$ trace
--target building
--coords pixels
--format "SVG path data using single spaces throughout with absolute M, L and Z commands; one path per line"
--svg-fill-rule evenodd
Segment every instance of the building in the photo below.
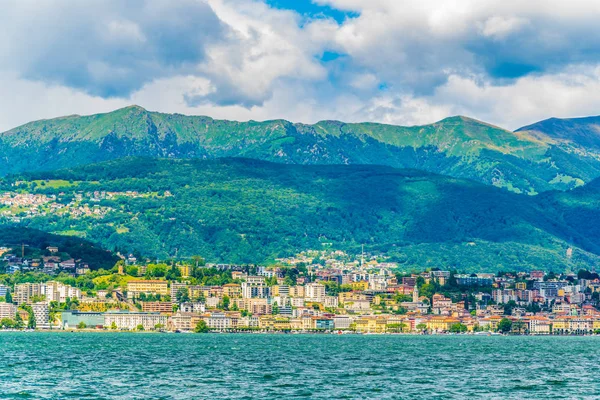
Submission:
M 473 275 L 455 275 L 455 278 L 458 285 L 463 286 L 491 286 L 493 282 L 493 278 L 487 276 Z
M 14 319 L 16 315 L 17 310 L 17 306 L 11 303 L 0 303 L 0 320 L 5 318 Z
M 173 302 L 166 302 L 154 301 L 152 302 L 140 302 L 142 307 L 142 312 L 146 312 L 172 313 L 173 309 Z
M 304 298 L 305 296 L 305 291 L 304 286 L 292 286 L 290 287 L 289 288 L 289 295 L 290 297 L 299 298 Z
M 318 317 L 314 317 L 313 316 L 315 329 L 324 330 L 331 330 L 335 329 L 335 324 L 333 320 L 334 319 L 328 318 Z
M 132 312 L 106 312 L 104 315 L 104 326 L 108 328 L 113 328 L 115 325 L 117 329 L 128 330 L 136 330 L 140 325 L 143 326 L 144 330 L 154 330 L 157 325 L 166 326 L 167 322 L 167 317 L 158 313 Z
M 33 283 L 22 283 L 24 284 L 19 284 L 15 286 L 15 291 L 13 297 L 13 301 L 18 305 L 24 304 L 28 303 L 31 298 L 35 296 L 42 296 L 41 289 L 41 284 Z
M 168 282 L 164 280 L 132 280 L 127 283 L 127 297 L 130 299 L 137 298 L 141 293 L 165 296 L 170 294 L 168 286 Z
M 540 293 L 540 295 L 546 298 L 553 298 L 558 297 L 558 291 L 566 287 L 569 282 L 563 281 L 534 281 L 533 286 L 534 290 L 538 290 Z
M 60 303 L 65 303 L 67 300 L 67 298 L 72 299 L 76 299 L 80 300 L 82 298 L 82 294 L 80 289 L 67 285 L 57 282 L 51 281 L 41 285 L 40 290 L 42 296 L 45 296 L 45 300 L 48 304 L 53 301 Z
M 227 284 L 223 285 L 223 295 L 225 295 L 229 297 L 230 298 L 237 298 L 242 297 L 242 292 L 241 285 L 237 284 L 229 283 L 231 284 Z
M 37 329 L 50 329 L 49 312 L 49 307 L 47 303 L 43 302 L 40 302 L 32 304 L 32 308 L 34 316 Z
M 332 319 L 334 323 L 334 328 L 339 330 L 350 329 L 350 327 L 352 323 L 352 318 L 348 316 L 341 315 L 337 315 L 332 318 Z
M 325 286 L 321 284 L 317 283 L 310 283 L 305 286 L 305 301 L 310 302 L 314 302 L 323 303 L 326 295 Z
M 245 282 L 241 283 L 242 297 L 246 299 L 251 298 L 267 298 L 269 295 L 269 289 L 266 285 L 265 281 L 265 277 L 261 276 L 248 276 Z
M 286 285 L 276 285 L 272 287 L 272 296 L 289 297 L 290 295 L 290 287 Z
M 201 318 L 198 314 L 179 312 L 169 317 L 169 328 L 174 331 L 190 331 L 194 329 Z
M 9 290 L 8 286 L 7 286 L 0 284 L 0 297 L 6 297 L 7 294 Z
M 61 313 L 61 326 L 63 329 L 76 328 L 80 323 L 84 323 L 86 327 L 93 327 L 91 328 L 102 327 L 104 324 L 104 317 L 103 313 L 99 312 L 83 312 L 75 310 L 66 310 Z
M 205 312 L 206 308 L 205 303 L 199 302 L 187 302 L 185 303 L 181 303 L 180 306 L 179 311 L 182 313 L 188 313 L 200 314 Z
M 208 318 L 204 318 L 208 327 L 211 329 L 220 330 L 228 329 L 232 328 L 232 322 L 231 318 L 224 313 L 212 313 Z

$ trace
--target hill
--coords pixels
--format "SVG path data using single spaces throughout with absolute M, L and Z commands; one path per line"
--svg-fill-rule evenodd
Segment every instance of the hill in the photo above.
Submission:
M 523 132 L 538 137 L 542 140 L 552 140 L 557 141 L 566 145 L 573 145 L 578 146 L 583 150 L 587 149 L 600 150 L 600 116 L 591 116 L 593 117 L 576 118 L 568 119 L 552 118 L 530 125 L 520 128 L 515 132 Z
M 284 120 L 239 122 L 213 119 L 208 117 L 150 112 L 140 107 L 132 106 L 109 113 L 86 116 L 71 116 L 32 122 L 0 134 L 0 175 L 19 172 L 61 169 L 130 156 L 206 159 L 220 157 L 242 157 L 291 164 L 373 164 L 415 169 L 461 178 L 470 179 L 516 192 L 533 194 L 552 189 L 570 189 L 600 176 L 600 158 L 595 148 L 582 153 L 580 146 L 558 141 L 546 135 L 542 137 L 522 131 L 516 133 L 465 117 L 451 117 L 430 125 L 407 127 L 370 123 L 346 123 L 335 121 L 323 121 L 313 125 L 295 124 Z
M 576 269 L 598 263 L 600 251 L 600 233 L 593 221 L 598 221 L 599 183 L 567 193 L 551 192 L 536 196 L 522 196 L 479 183 L 413 170 L 402 170 L 384 166 L 354 165 L 309 166 L 279 164 L 247 159 L 186 160 L 141 158 L 127 158 L 68 170 L 24 174 L 3 179 L 2 189 L 9 192 L 13 203 L 22 196 L 34 206 L 6 210 L 5 217 L 22 225 L 51 232 L 77 234 L 112 250 L 158 257 L 202 255 L 209 261 L 249 263 L 264 262 L 308 249 L 319 249 L 326 245 L 358 253 L 362 243 L 368 251 L 384 253 L 407 268 L 452 267 L 471 271 L 543 268 L 557 270 Z M 573 247 L 573 257 L 566 257 L 568 247 Z
M 26 257 L 39 257 L 51 255 L 46 248 L 52 246 L 58 248 L 59 252 L 54 255 L 63 259 L 67 259 L 71 258 L 88 264 L 91 269 L 111 269 L 119 259 L 115 254 L 100 247 L 86 240 L 76 237 L 51 234 L 39 230 L 16 226 L 2 225 L 0 228 L 0 246 L 14 249 L 14 253 L 20 257 L 23 250 Z

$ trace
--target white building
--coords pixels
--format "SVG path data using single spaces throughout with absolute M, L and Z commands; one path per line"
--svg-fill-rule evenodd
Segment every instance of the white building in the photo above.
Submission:
M 32 304 L 32 308 L 36 324 L 37 329 L 50 329 L 49 318 L 49 307 L 47 303 L 40 302 Z
M 158 313 L 130 312 L 108 312 L 104 314 L 104 326 L 110 328 L 112 327 L 113 323 L 116 325 L 117 329 L 135 330 L 140 325 L 144 326 L 144 330 L 153 330 L 158 325 L 166 326 L 167 322 L 167 317 Z
M 261 276 L 248 276 L 245 282 L 242 282 L 241 286 L 243 298 L 265 298 L 269 296 L 269 289 L 265 283 L 265 277 Z
M 314 302 L 323 303 L 325 299 L 326 295 L 325 290 L 325 286 L 321 284 L 317 283 L 310 283 L 305 286 L 305 300 L 308 302 Z
M 200 302 L 188 302 L 184 303 L 181 303 L 180 308 L 180 312 L 185 313 L 191 313 L 200 314 L 205 312 L 206 311 L 206 307 L 204 303 Z
M 338 315 L 333 317 L 334 325 L 335 329 L 349 329 L 352 323 L 353 322 L 351 317 L 347 316 Z
M 10 303 L 0 303 L 0 319 L 8 318 L 13 319 L 15 318 L 17 310 L 17 308 L 14 304 Z

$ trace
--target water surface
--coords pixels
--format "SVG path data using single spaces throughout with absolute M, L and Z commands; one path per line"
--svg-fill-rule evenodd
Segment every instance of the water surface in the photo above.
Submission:
M 497 399 L 600 398 L 600 337 L 520 337 L 299 335 L 209 334 L 51 333 L 16 333 L 0 333 L 0 398 L 62 399 L 75 398 L 104 399 L 257 399 L 311 398 L 316 399 L 414 399 L 488 398 Z

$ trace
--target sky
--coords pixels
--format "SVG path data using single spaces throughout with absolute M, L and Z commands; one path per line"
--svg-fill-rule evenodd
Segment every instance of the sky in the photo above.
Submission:
M 454 115 L 464 115 L 511 129 L 551 117 L 600 115 L 600 0 L 139 0 L 2 0 L 0 47 L 0 132 L 30 121 L 65 115 L 102 113 L 133 104 L 155 111 L 209 116 L 222 119 L 247 120 L 286 119 L 296 122 L 312 123 L 330 118 L 349 122 L 369 121 L 405 125 L 426 124 Z

